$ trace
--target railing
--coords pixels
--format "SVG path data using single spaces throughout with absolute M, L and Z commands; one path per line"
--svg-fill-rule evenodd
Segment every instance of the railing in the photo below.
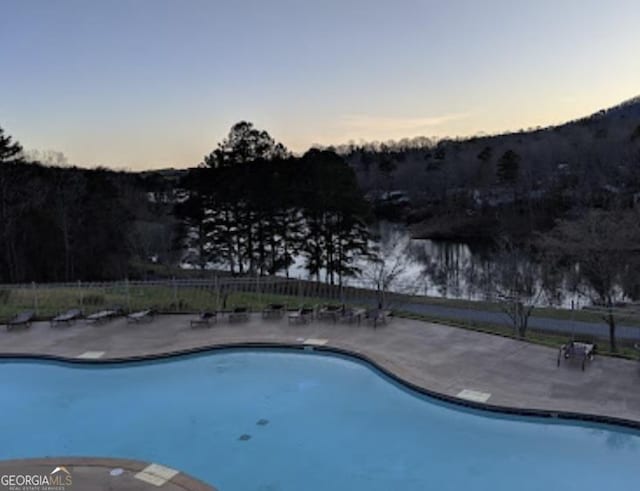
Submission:
M 422 301 L 414 296 L 418 291 L 414 285 L 393 285 L 397 289 L 408 293 L 381 292 L 372 288 L 332 285 L 315 281 L 277 277 L 214 277 L 207 279 L 180 279 L 137 281 L 52 283 L 40 283 L 0 285 L 0 323 L 21 311 L 32 310 L 38 319 L 48 319 L 61 312 L 78 307 L 85 315 L 116 306 L 127 312 L 139 310 L 152 309 L 160 313 L 194 313 L 206 310 L 219 310 L 242 306 L 258 311 L 271 303 L 285 304 L 289 307 L 296 308 L 309 304 L 316 305 L 325 303 L 344 304 L 368 308 L 375 307 L 382 303 L 383 307 L 399 312 L 424 315 L 433 320 L 453 320 L 457 325 L 470 323 L 474 327 L 476 322 L 427 311 L 419 307 Z M 635 326 L 640 325 L 640 316 L 635 309 L 613 309 L 617 323 L 629 323 Z M 600 332 L 599 337 L 605 339 L 608 335 L 607 325 L 602 319 L 598 321 L 596 315 L 605 313 L 593 308 Z M 497 325 L 508 326 L 511 322 L 505 314 L 501 319 L 493 318 L 490 322 Z M 546 328 L 529 326 L 529 331 L 554 332 L 553 326 Z M 574 332 L 573 315 L 564 321 Z M 580 330 L 578 325 L 574 333 L 579 334 Z M 567 328 L 558 332 L 567 333 Z M 487 309 L 486 305 L 477 308 Z
M 48 317 L 70 308 L 80 308 L 86 314 L 108 307 L 117 306 L 127 311 L 150 308 L 160 312 L 196 312 L 208 309 L 219 309 L 242 305 L 257 309 L 271 303 L 285 303 L 294 307 L 306 303 L 341 303 L 357 305 L 377 305 L 379 301 L 389 305 L 402 299 L 405 295 L 387 293 L 383 294 L 372 289 L 349 286 L 341 286 L 306 280 L 277 277 L 214 277 L 210 279 L 181 279 L 137 281 L 51 283 L 40 283 L 0 285 L 0 318 L 8 317 L 22 310 L 33 310 L 39 318 Z

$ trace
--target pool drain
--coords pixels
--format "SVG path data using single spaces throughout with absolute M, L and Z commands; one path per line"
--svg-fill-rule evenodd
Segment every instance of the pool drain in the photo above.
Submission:
M 269 422 L 269 420 L 265 419 L 261 419 L 257 421 L 256 424 L 260 426 L 264 426 L 268 424 Z
M 237 439 L 241 441 L 246 441 L 250 439 L 251 437 L 252 436 L 247 434 L 243 434 Z

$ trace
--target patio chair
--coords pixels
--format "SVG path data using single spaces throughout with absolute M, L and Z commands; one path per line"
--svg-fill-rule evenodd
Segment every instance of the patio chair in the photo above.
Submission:
M 559 366 L 561 359 L 567 360 L 572 359 L 576 359 L 581 362 L 581 367 L 584 372 L 587 361 L 592 361 L 595 355 L 596 345 L 588 342 L 571 341 L 560 346 L 557 361 L 557 366 Z
M 275 319 L 283 317 L 286 310 L 286 305 L 282 304 L 268 304 L 262 311 L 262 319 Z
M 203 326 L 210 327 L 212 323 L 217 323 L 217 313 L 209 311 L 202 311 L 196 319 L 192 319 L 190 322 L 190 326 L 193 327 Z
M 387 325 L 388 319 L 391 315 L 391 311 L 378 308 L 374 309 L 371 309 L 365 312 L 365 318 L 367 322 L 372 324 L 374 328 L 378 326 L 376 325 L 382 324 Z
M 147 309 L 140 311 L 134 312 L 128 315 L 127 316 L 127 323 L 140 323 L 146 321 L 151 322 L 153 319 L 155 314 L 152 309 Z
M 234 308 L 233 308 L 229 314 L 229 322 L 238 322 L 247 321 L 249 318 L 249 309 L 244 306 L 239 306 Z
M 121 314 L 123 310 L 118 306 L 114 306 L 114 307 L 96 312 L 86 317 L 86 321 L 89 323 L 98 324 L 106 322 Z
M 361 308 L 346 308 L 341 311 L 339 320 L 342 322 L 348 323 L 350 324 L 355 322 L 360 325 L 362 317 L 366 315 L 366 310 Z
M 71 325 L 82 316 L 82 312 L 78 309 L 72 309 L 67 311 L 56 316 L 50 320 L 51 327 L 55 327 L 61 324 L 67 325 Z
M 292 311 L 288 315 L 288 324 L 305 324 L 313 319 L 315 311 L 313 307 L 308 306 L 304 306 L 300 308 Z
M 318 311 L 317 316 L 318 320 L 332 320 L 335 324 L 340 316 L 342 311 L 344 310 L 344 306 L 324 304 Z
M 34 319 L 35 315 L 34 311 L 24 311 L 19 313 L 11 319 L 6 323 L 6 331 L 12 330 L 18 328 L 29 328 L 33 319 Z

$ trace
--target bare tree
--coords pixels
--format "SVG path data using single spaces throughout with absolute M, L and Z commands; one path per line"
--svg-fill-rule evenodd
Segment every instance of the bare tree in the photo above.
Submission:
M 522 339 L 526 336 L 530 316 L 543 295 L 543 290 L 537 266 L 533 260 L 529 248 L 522 246 L 516 246 L 510 239 L 502 238 L 498 243 L 498 248 L 493 265 L 493 292 L 503 312 L 510 318 L 515 333 Z
M 417 283 L 407 284 L 402 282 L 402 277 L 408 270 L 411 262 L 409 249 L 410 245 L 408 238 L 399 233 L 393 233 L 372 252 L 369 264 L 363 270 L 362 277 L 366 283 L 376 290 L 379 304 L 384 307 L 387 303 L 388 293 L 392 291 L 411 295 L 417 293 L 419 287 Z
M 61 167 L 68 165 L 68 160 L 66 156 L 63 152 L 54 150 L 39 150 L 33 149 L 24 151 L 23 154 L 26 161 L 37 162 L 49 166 Z
M 543 240 L 544 246 L 556 252 L 561 262 L 574 271 L 577 277 L 577 288 L 598 307 L 603 319 L 608 324 L 611 350 L 616 352 L 616 306 L 628 297 L 624 289 L 625 278 L 639 272 L 640 240 L 640 221 L 637 213 L 630 211 L 625 212 L 613 211 L 591 210 L 581 218 L 572 221 L 566 220 L 560 222 Z

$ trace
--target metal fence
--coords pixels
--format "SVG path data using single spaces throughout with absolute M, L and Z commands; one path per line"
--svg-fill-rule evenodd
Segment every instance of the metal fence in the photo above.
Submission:
M 0 285 L 0 322 L 26 310 L 33 310 L 39 319 L 46 319 L 72 308 L 78 308 L 86 315 L 108 308 L 118 307 L 127 313 L 139 310 L 152 309 L 160 313 L 194 313 L 206 310 L 222 310 L 243 306 L 255 311 L 260 310 L 271 303 L 285 304 L 288 308 L 298 308 L 304 305 L 317 305 L 326 303 L 343 304 L 368 308 L 382 306 L 397 312 L 424 315 L 433 320 L 445 320 L 460 324 L 476 326 L 478 322 L 493 325 L 510 326 L 510 319 L 500 311 L 499 305 L 481 305 L 477 309 L 488 309 L 489 319 L 482 315 L 479 321 L 448 315 L 445 308 L 423 309 L 415 295 L 419 291 L 410 285 L 403 285 L 405 293 L 382 292 L 362 287 L 332 285 L 315 281 L 277 277 L 236 277 L 223 276 L 206 279 L 178 279 L 139 281 L 53 283 L 40 283 Z M 614 309 L 617 323 L 640 326 L 640 312 L 636 309 Z M 606 313 L 601 309 L 591 309 L 598 327 L 598 337 L 606 338 L 609 333 L 602 315 Z M 575 331 L 580 332 L 580 326 L 558 330 L 550 319 L 550 326 L 530 326 L 529 331 L 566 333 Z M 573 314 L 570 319 L 566 319 L 564 324 L 573 326 Z
M 294 307 L 309 303 L 343 303 L 353 305 L 372 306 L 382 302 L 387 306 L 397 305 L 406 295 L 379 292 L 370 289 L 347 286 L 341 286 L 306 280 L 277 277 L 216 277 L 209 279 L 178 279 L 143 281 L 91 282 L 0 285 L 0 317 L 7 317 L 23 310 L 33 310 L 39 318 L 48 317 L 70 308 L 80 308 L 86 315 L 104 308 L 117 307 L 129 312 L 137 310 L 151 308 L 159 312 L 172 313 L 188 313 L 211 309 L 217 310 L 239 306 L 246 306 L 253 309 L 259 309 L 270 303 L 281 303 Z

